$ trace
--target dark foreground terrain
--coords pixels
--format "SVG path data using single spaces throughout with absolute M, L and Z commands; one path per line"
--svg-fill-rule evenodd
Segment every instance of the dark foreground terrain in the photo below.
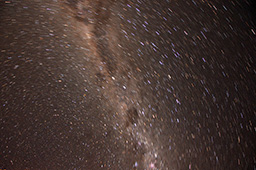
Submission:
M 1 0 L 0 11 L 0 157 L 0 169 L 75 169 L 96 170 L 100 169 L 119 170 L 143 169 L 174 170 L 231 170 L 240 169 L 251 170 L 256 169 L 255 126 L 255 72 L 256 30 L 252 3 L 245 0 L 231 1 L 204 0 L 200 1 L 154 0 L 37 0 L 22 1 L 16 0 L 5 1 Z

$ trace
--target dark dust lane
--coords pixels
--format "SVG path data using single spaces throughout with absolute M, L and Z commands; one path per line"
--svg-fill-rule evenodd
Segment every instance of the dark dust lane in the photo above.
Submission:
M 141 169 L 145 168 L 156 160 L 158 144 L 157 142 L 153 143 L 151 135 L 146 131 L 145 122 L 148 117 L 151 117 L 150 112 L 145 115 L 142 115 L 143 107 L 148 107 L 143 102 L 141 97 L 139 88 L 140 80 L 143 77 L 139 70 L 132 64 L 137 58 L 125 53 L 128 51 L 124 48 L 130 45 L 129 41 L 123 40 L 121 30 L 122 21 L 119 17 L 119 12 L 122 8 L 121 4 L 114 1 L 68 1 L 66 5 L 72 16 L 71 22 L 77 25 L 77 30 L 79 30 L 80 36 L 86 35 L 87 43 L 88 47 L 92 53 L 91 58 L 94 66 L 96 66 L 95 72 L 92 72 L 96 79 L 97 84 L 100 88 L 104 102 L 104 107 L 110 109 L 105 117 L 109 120 L 113 128 L 119 135 L 117 141 L 123 144 L 124 149 L 117 149 L 117 155 L 122 154 L 126 156 L 120 155 L 118 159 L 123 162 L 123 167 L 118 166 L 118 170 L 124 168 L 130 169 L 135 168 Z
M 255 38 L 256 32 L 252 4 L 246 1 L 219 2 L 215 1 L 180 1 L 158 0 L 154 1 L 136 0 L 61 0 L 49 0 L 43 1 L 35 0 L 22 2 L 14 1 L 1 1 L 0 44 L 0 137 L 0 169 L 84 169 L 88 170 L 109 169 L 139 170 L 168 169 L 178 170 L 183 169 L 255 169 L 255 50 Z

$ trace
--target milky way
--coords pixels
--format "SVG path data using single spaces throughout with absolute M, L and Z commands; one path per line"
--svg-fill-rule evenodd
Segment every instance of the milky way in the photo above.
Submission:
M 140 0 L 34 0 L 22 2 L 15 0 L 1 2 L 0 45 L 0 88 L 0 169 L 81 169 L 96 170 L 100 169 L 121 170 L 137 169 L 142 170 L 224 169 L 256 169 L 255 138 L 255 56 L 256 47 L 255 39 L 256 33 L 253 4 L 246 1 L 196 1 L 156 0 L 152 1 Z

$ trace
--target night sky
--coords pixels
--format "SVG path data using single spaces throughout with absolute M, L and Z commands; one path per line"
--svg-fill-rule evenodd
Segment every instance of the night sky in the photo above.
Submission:
M 256 50 L 256 18 L 252 0 L 232 0 L 228 1 L 206 0 L 23 0 L 0 0 L 0 7 L 0 169 L 14 170 L 35 169 L 135 170 L 256 170 L 256 114 L 255 110 L 256 82 L 255 74 Z

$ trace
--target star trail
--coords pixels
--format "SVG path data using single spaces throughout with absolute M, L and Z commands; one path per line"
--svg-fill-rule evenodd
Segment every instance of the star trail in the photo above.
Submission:
M 0 31 L 0 169 L 73 169 L 96 170 L 102 169 L 111 170 L 217 170 L 238 169 L 247 170 L 256 169 L 255 136 L 256 125 L 255 116 L 255 69 L 256 41 L 255 12 L 252 1 L 242 0 L 232 1 L 200 0 L 147 0 L 34 0 L 28 1 L 8 0 L 0 1 Z

